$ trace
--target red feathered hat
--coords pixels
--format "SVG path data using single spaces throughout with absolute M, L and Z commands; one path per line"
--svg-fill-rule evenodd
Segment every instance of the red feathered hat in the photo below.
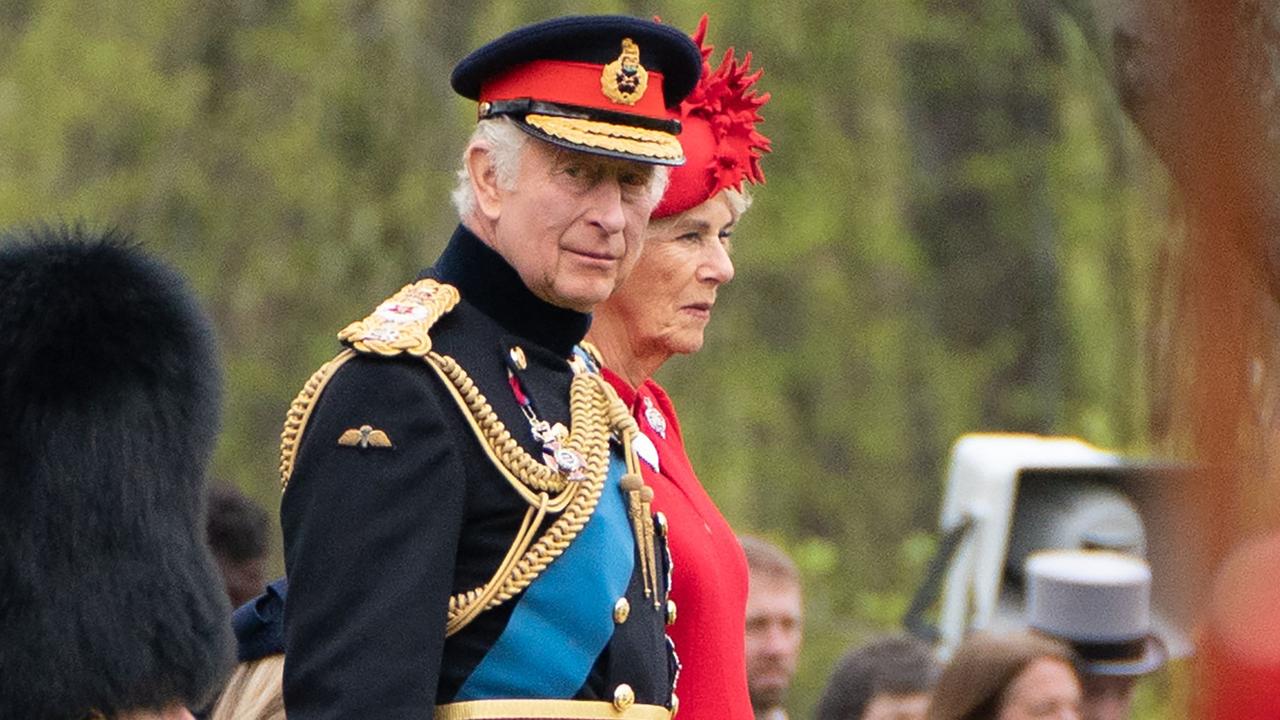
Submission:
M 679 106 L 677 116 L 683 128 L 679 137 L 686 159 L 685 165 L 672 169 L 668 189 L 651 217 L 658 218 L 671 216 L 699 205 L 726 188 L 741 189 L 744 179 L 758 185 L 765 182 L 759 159 L 771 149 L 770 140 L 756 130 L 756 124 L 763 121 L 758 111 L 771 98 L 768 93 L 756 94 L 753 87 L 763 71 L 750 72 L 750 52 L 738 63 L 731 48 L 726 51 L 719 68 L 712 70 L 709 61 L 714 47 L 705 43 L 708 18 L 704 14 L 692 38 L 703 54 L 703 72 L 697 86 Z

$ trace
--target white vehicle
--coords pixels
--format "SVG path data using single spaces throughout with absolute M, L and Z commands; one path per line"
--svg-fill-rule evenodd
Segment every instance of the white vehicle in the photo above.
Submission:
M 974 434 L 961 437 L 953 447 L 940 519 L 942 560 L 946 560 L 937 630 L 941 654 L 945 659 L 968 631 L 975 629 L 1008 629 L 1025 626 L 1022 592 L 1022 567 L 1030 553 L 1048 549 L 1112 549 L 1145 557 L 1153 568 L 1154 625 L 1175 657 L 1191 653 L 1188 635 L 1197 589 L 1194 582 L 1187 582 L 1200 559 L 1194 539 L 1181 524 L 1175 506 L 1174 484 L 1192 475 L 1186 469 L 1138 463 L 1073 438 L 1004 434 Z

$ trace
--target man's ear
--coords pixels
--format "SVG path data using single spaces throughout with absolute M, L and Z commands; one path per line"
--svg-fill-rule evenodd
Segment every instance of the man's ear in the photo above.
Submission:
M 492 160 L 492 152 L 483 145 L 473 144 L 467 148 L 464 161 L 466 165 L 476 200 L 476 208 L 484 218 L 491 222 L 495 222 L 500 218 L 501 198 L 497 169 Z

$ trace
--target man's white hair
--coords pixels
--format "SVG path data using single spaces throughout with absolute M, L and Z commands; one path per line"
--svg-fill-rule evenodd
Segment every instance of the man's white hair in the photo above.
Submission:
M 513 120 L 505 116 L 478 121 L 466 147 L 481 146 L 488 150 L 495 168 L 499 187 L 509 191 L 515 188 L 521 154 L 531 137 L 517 126 Z M 465 157 L 457 173 L 457 183 L 451 194 L 451 198 L 460 218 L 465 222 L 475 210 L 477 201 Z M 648 189 L 649 208 L 656 207 L 666 189 L 669 178 L 669 168 L 662 166 L 654 166 Z
M 506 190 L 514 190 L 522 150 L 530 136 L 518 128 L 508 116 L 478 121 L 466 146 L 469 151 L 472 146 L 481 146 L 487 148 L 496 171 L 499 186 Z M 451 194 L 452 201 L 461 219 L 466 220 L 473 214 L 477 202 L 464 152 L 464 159 L 457 173 L 457 183 Z

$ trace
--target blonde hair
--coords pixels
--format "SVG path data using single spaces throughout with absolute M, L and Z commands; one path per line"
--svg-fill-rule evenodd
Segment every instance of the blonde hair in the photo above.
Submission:
M 752 206 L 753 198 L 744 183 L 742 189 L 726 188 L 722 191 L 725 195 L 734 219 L 736 220 Z
M 286 720 L 283 696 L 283 672 L 285 656 L 280 653 L 237 665 L 231 679 L 219 699 L 209 720 Z

